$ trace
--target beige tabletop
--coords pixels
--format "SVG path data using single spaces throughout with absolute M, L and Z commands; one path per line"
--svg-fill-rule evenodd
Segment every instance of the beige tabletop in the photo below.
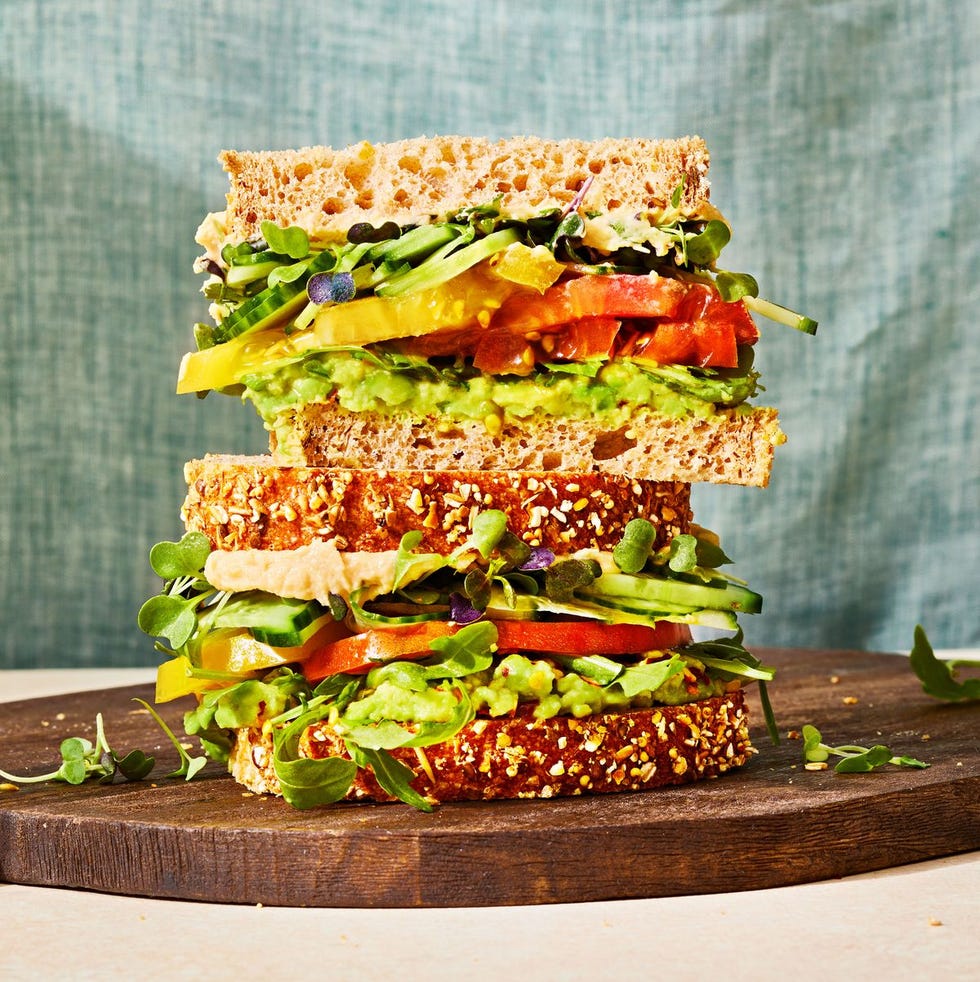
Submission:
M 111 978 L 235 980 L 263 975 L 298 978 L 317 976 L 334 980 L 447 978 L 474 979 L 647 979 L 671 972 L 687 978 L 770 979 L 980 980 L 980 852 L 869 874 L 779 889 L 657 899 L 527 907 L 432 909 L 296 909 L 208 904 L 116 896 L 79 891 L 0 884 L 0 980 L 101 979 Z M 152 669 L 0 671 L 0 702 L 147 681 Z

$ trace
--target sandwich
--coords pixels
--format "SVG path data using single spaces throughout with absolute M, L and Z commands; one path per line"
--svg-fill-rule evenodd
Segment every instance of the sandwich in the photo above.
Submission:
M 306 808 L 342 800 L 403 801 L 425 810 L 440 802 L 643 790 L 719 776 L 752 756 L 743 687 L 757 682 L 763 696 L 772 672 L 744 647 L 739 615 L 759 613 L 762 598 L 731 573 L 718 537 L 694 523 L 689 492 L 696 481 L 766 486 L 775 447 L 784 441 L 775 409 L 751 404 L 760 388 L 753 360 L 758 314 L 812 334 L 816 323 L 760 296 L 755 279 L 719 265 L 730 228 L 709 200 L 707 149 L 701 139 L 595 141 L 438 137 L 348 148 L 221 154 L 230 182 L 226 209 L 205 219 L 197 234 L 209 311 L 179 369 L 178 393 L 224 393 L 251 402 L 270 434 L 268 456 L 208 455 L 185 465 L 184 537 L 154 546 L 149 560 L 165 585 L 140 611 L 140 624 L 166 656 L 158 672 L 157 701 L 194 696 L 184 727 L 246 787 Z

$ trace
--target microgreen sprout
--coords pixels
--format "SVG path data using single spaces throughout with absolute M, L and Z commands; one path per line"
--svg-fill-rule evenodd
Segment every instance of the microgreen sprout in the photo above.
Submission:
M 78 786 L 90 778 L 97 778 L 100 783 L 111 783 L 117 774 L 129 781 L 143 780 L 152 770 L 155 762 L 154 758 L 137 749 L 120 758 L 110 746 L 106 738 L 101 712 L 96 717 L 96 739 L 94 744 L 84 737 L 70 737 L 62 741 L 59 749 L 63 761 L 57 770 L 36 776 L 16 776 L 0 770 L 0 778 L 19 784 L 59 781 Z
M 622 538 L 613 550 L 613 559 L 620 570 L 626 573 L 636 573 L 642 570 L 646 564 L 656 537 L 656 529 L 647 519 L 634 518 L 625 525 Z
M 287 228 L 281 228 L 271 221 L 265 220 L 260 223 L 260 229 L 270 251 L 297 260 L 305 258 L 310 252 L 308 236 L 305 230 L 298 226 L 291 226 Z
M 166 638 L 175 650 L 181 648 L 193 637 L 198 625 L 198 608 L 206 600 L 215 596 L 216 592 L 204 577 L 203 568 L 211 548 L 208 538 L 201 532 L 189 532 L 178 542 L 160 542 L 152 547 L 149 558 L 151 567 L 165 582 L 164 592 L 147 600 L 138 613 L 138 626 L 149 636 Z
M 150 704 L 139 698 L 133 699 L 143 706 L 160 727 L 173 744 L 177 751 L 181 762 L 179 767 L 165 776 L 169 777 L 184 777 L 188 782 L 207 764 L 207 756 L 191 757 L 170 728 Z
M 831 756 L 841 757 L 834 769 L 836 773 L 866 773 L 885 765 L 902 766 L 914 768 L 928 768 L 929 764 L 912 757 L 895 755 L 889 748 L 883 745 L 876 745 L 870 748 L 854 745 L 830 746 L 824 743 L 820 730 L 809 724 L 802 726 L 803 750 L 804 761 L 808 768 L 815 769 L 825 767 Z

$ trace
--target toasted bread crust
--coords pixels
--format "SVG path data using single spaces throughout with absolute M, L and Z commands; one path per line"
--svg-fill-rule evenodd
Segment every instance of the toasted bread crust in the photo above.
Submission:
M 586 548 L 612 549 L 619 540 L 627 521 L 644 516 L 656 527 L 658 548 L 688 529 L 691 519 L 689 486 L 683 483 L 646 481 L 595 473 L 574 474 L 500 471 L 384 471 L 278 466 L 270 458 L 211 455 L 184 465 L 188 491 L 181 514 L 187 529 L 205 533 L 217 549 L 294 549 L 315 540 L 333 543 L 340 551 L 373 552 L 397 549 L 402 534 L 414 530 L 423 532 L 422 549 L 446 552 L 468 536 L 475 511 L 493 508 L 506 512 L 510 530 L 528 543 L 564 553 Z
M 433 802 L 514 798 L 539 798 L 645 790 L 715 777 L 745 763 L 754 751 L 749 740 L 747 714 L 741 689 L 724 695 L 689 704 L 593 715 L 580 719 L 562 716 L 540 721 L 526 716 L 475 720 L 449 741 L 417 750 L 401 748 L 390 753 L 417 774 L 411 787 Z M 282 793 L 273 766 L 272 739 L 257 727 L 238 730 L 228 766 L 235 780 L 258 793 Z M 310 726 L 300 739 L 299 755 L 315 759 L 348 755 L 342 741 L 325 723 Z M 347 800 L 393 801 L 370 772 L 359 771 Z
M 637 410 L 627 425 L 611 426 L 598 417 L 585 420 L 538 415 L 528 420 L 506 419 L 498 432 L 490 432 L 482 421 L 460 420 L 437 429 L 428 418 L 343 411 L 332 404 L 316 403 L 285 413 L 291 437 L 288 448 L 276 443 L 274 432 L 270 448 L 281 461 L 315 466 L 401 468 L 421 470 L 523 470 L 576 474 L 599 474 L 651 481 L 692 483 L 704 482 L 764 487 L 768 484 L 775 447 L 785 441 L 775 409 L 765 407 L 722 410 L 707 418 L 668 416 L 644 409 Z
M 338 150 L 326 147 L 260 152 L 226 150 L 219 157 L 231 179 L 224 230 L 231 241 L 255 238 L 262 220 L 304 227 L 314 238 L 341 238 L 355 222 L 414 224 L 448 217 L 466 207 L 487 205 L 498 199 L 503 213 L 519 218 L 567 206 L 590 178 L 582 210 L 625 211 L 631 215 L 664 208 L 683 180 L 681 209 L 694 216 L 707 205 L 709 153 L 700 137 L 663 140 L 621 138 L 552 141 L 523 136 L 493 142 L 479 137 L 431 136 L 373 145 L 365 142 Z

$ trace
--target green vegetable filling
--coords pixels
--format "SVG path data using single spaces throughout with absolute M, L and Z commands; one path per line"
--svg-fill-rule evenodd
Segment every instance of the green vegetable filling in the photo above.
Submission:
M 673 366 L 657 366 L 619 359 L 610 362 L 592 361 L 584 372 L 566 370 L 571 366 L 543 366 L 531 376 L 494 376 L 475 372 L 462 362 L 437 367 L 421 359 L 365 350 L 344 350 L 324 351 L 270 372 L 246 377 L 244 397 L 251 400 L 270 429 L 283 428 L 282 442 L 289 441 L 283 414 L 294 407 L 331 401 L 350 412 L 404 413 L 419 417 L 437 414 L 444 418 L 484 420 L 491 415 L 522 419 L 538 414 L 575 418 L 603 418 L 611 427 L 627 423 L 638 407 L 646 407 L 666 415 L 708 417 L 719 407 L 739 406 L 758 392 L 757 374 L 748 367 L 724 371 Z

